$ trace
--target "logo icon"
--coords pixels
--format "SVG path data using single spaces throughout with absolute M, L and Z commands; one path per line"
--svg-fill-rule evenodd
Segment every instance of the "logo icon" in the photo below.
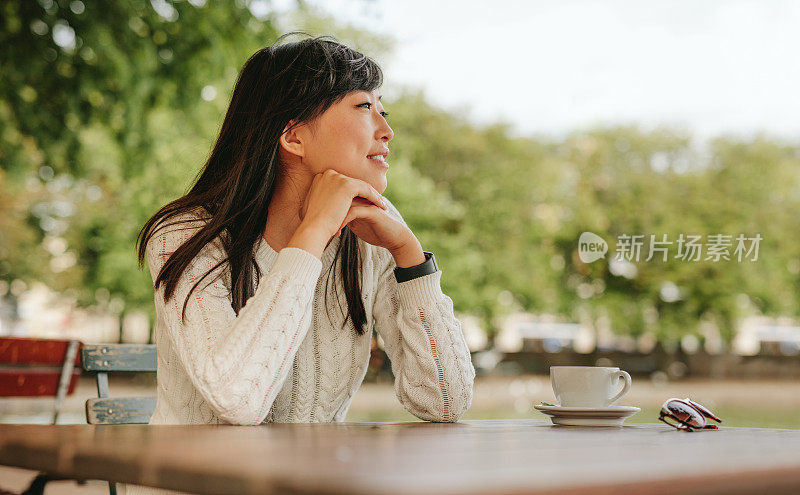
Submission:
M 599 236 L 591 232 L 583 232 L 579 238 L 578 252 L 580 260 L 584 263 L 591 263 L 601 258 L 604 258 L 608 250 L 608 244 Z

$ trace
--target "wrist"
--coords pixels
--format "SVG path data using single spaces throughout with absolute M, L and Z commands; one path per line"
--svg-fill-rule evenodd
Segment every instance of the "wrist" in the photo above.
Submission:
M 305 250 L 321 259 L 326 245 L 330 239 L 322 230 L 312 225 L 301 224 L 297 229 L 288 243 L 286 247 L 296 247 Z
M 390 251 L 398 268 L 405 268 L 415 266 L 425 262 L 426 258 L 420 243 L 416 237 L 412 235 L 413 239 L 400 247 Z

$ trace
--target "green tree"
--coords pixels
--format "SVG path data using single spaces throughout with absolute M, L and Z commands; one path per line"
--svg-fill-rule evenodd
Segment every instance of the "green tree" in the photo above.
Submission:
M 749 314 L 800 315 L 800 248 L 795 240 L 800 221 L 800 146 L 763 136 L 752 139 L 719 137 L 700 149 L 689 134 L 666 128 L 645 131 L 632 126 L 590 129 L 557 140 L 512 137 L 509 123 L 478 126 L 465 119 L 469 109 L 443 110 L 429 103 L 421 91 L 401 87 L 396 101 L 385 101 L 394 132 L 387 196 L 396 204 L 426 249 L 435 252 L 444 271 L 443 288 L 453 299 L 457 311 L 478 315 L 492 332 L 497 317 L 514 310 L 552 313 L 632 336 L 651 334 L 670 341 L 712 325 L 729 339 L 739 317 Z M 141 226 L 159 207 L 184 193 L 200 170 L 215 139 L 240 67 L 255 50 L 273 42 L 281 32 L 301 29 L 313 34 L 329 34 L 383 62 L 391 56 L 392 40 L 339 23 L 302 2 L 283 18 L 246 7 L 249 2 L 132 2 L 101 4 L 41 0 L 0 4 L 0 256 L 0 280 L 41 280 L 88 306 L 104 300 L 117 310 L 145 307 L 153 314 L 151 274 L 138 270 L 134 242 Z M 758 261 L 714 260 L 678 261 L 676 241 L 681 234 L 762 236 Z M 622 271 L 611 262 L 619 235 L 645 235 L 641 258 Z M 586 265 L 577 254 L 577 240 L 587 230 L 607 239 L 612 248 L 606 258 Z M 672 240 L 668 260 L 647 260 L 650 234 Z
M 312 34 L 333 34 L 355 46 L 389 49 L 383 38 L 340 25 L 302 4 L 285 19 L 247 7 L 250 2 L 118 2 L 107 4 L 43 0 L 5 3 L 0 6 L 0 203 L 0 279 L 40 280 L 86 305 L 112 300 L 113 309 L 146 308 L 152 313 L 152 281 L 147 270 L 138 270 L 134 244 L 141 225 L 162 205 L 183 194 L 202 167 L 214 141 L 239 70 L 251 53 L 274 42 L 279 35 L 276 24 L 288 24 L 289 30 L 305 29 Z

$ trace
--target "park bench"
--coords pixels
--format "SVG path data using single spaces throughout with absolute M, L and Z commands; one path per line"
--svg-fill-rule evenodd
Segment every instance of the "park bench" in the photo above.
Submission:
M 109 397 L 108 372 L 156 372 L 156 346 L 152 344 L 143 345 L 137 344 L 99 344 L 97 345 L 84 345 L 82 353 L 82 364 L 84 371 L 96 373 L 98 398 L 86 400 L 86 418 L 88 424 L 147 424 L 154 411 L 156 403 L 156 397 L 129 397 L 125 398 Z
M 157 364 L 156 344 L 143 345 L 135 344 L 100 344 L 98 345 L 84 345 L 82 352 L 82 366 L 85 371 L 95 373 L 98 393 L 98 398 L 86 400 L 86 419 L 88 424 L 147 424 L 154 411 L 156 403 L 156 397 L 109 397 L 108 372 L 155 372 Z M 117 495 L 116 482 L 108 481 L 110 495 Z
M 51 424 L 56 424 L 65 396 L 73 394 L 81 374 L 79 350 L 82 344 L 76 340 L 61 340 L 34 338 L 0 337 L 0 397 L 55 397 Z
M 81 357 L 79 351 L 82 344 L 76 340 L 12 337 L 0 337 L 0 397 L 55 397 L 51 425 L 57 423 L 65 397 L 74 393 L 81 373 L 80 365 Z M 48 481 L 56 478 L 41 472 L 23 494 L 43 493 L 44 486 Z
M 0 369 L 0 390 L 19 395 L 58 395 L 53 421 L 54 425 L 64 396 L 73 392 L 81 371 L 76 365 L 82 366 L 83 371 L 95 373 L 98 397 L 86 400 L 86 421 L 90 424 L 147 424 L 155 408 L 156 397 L 109 397 L 108 373 L 125 372 L 156 372 L 156 345 L 112 344 L 81 345 L 76 341 L 44 341 L 40 339 L 11 339 L 1 338 L 0 343 L 0 364 L 11 363 L 15 366 Z M 47 481 L 70 479 L 41 472 L 22 495 L 43 494 Z M 60 372 L 54 375 L 53 364 L 59 356 L 64 363 Z M 117 495 L 116 483 L 108 481 L 110 495 Z M 34 364 L 45 369 L 34 368 Z M 76 480 L 81 484 L 85 480 Z

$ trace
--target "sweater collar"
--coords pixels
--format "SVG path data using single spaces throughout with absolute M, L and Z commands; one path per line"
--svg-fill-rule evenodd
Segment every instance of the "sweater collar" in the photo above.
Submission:
M 255 253 L 256 260 L 262 268 L 268 269 L 273 265 L 278 254 L 268 243 L 262 236 L 260 236 Z M 337 251 L 337 247 L 340 241 L 340 237 L 333 237 L 332 239 L 323 252 L 321 260 L 323 267 L 328 266 L 333 260 Z

